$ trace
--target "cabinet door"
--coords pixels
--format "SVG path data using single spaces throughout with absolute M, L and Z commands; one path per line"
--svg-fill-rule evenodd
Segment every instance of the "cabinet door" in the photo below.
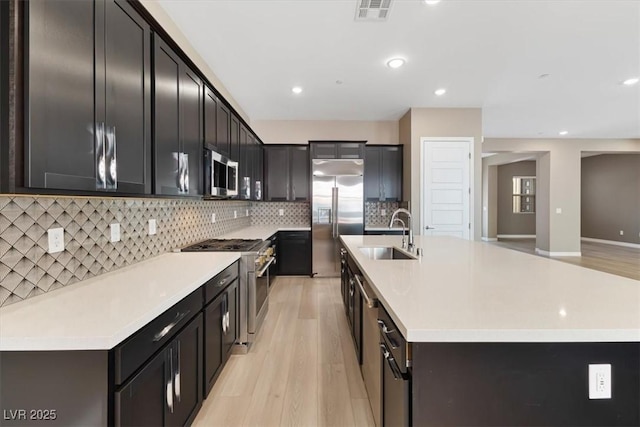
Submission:
M 240 124 L 240 160 L 239 164 L 240 182 L 239 186 L 240 188 L 240 199 L 248 200 L 251 196 L 251 184 L 252 186 L 251 178 L 252 164 L 250 154 L 250 149 L 247 129 L 246 129 L 244 125 Z
M 223 334 L 223 349 L 224 359 L 227 360 L 231 354 L 238 335 L 238 312 L 237 308 L 238 304 L 238 280 L 235 280 L 228 288 L 226 291 L 226 299 L 225 301 L 228 325 Z
M 25 135 L 27 152 L 26 183 L 27 187 L 78 190 L 96 190 L 95 124 L 94 91 L 94 2 L 50 0 L 25 3 L 28 31 L 25 43 L 25 57 L 28 57 L 26 95 L 28 124 Z
M 252 137 L 253 143 L 253 157 L 252 162 L 253 172 L 252 199 L 258 201 L 263 199 L 263 188 L 264 184 L 263 169 L 263 147 L 261 143 L 254 137 Z
M 288 200 L 289 173 L 288 168 L 288 148 L 283 146 L 265 146 L 266 160 L 266 200 L 271 201 L 284 201 Z
M 181 75 L 180 96 L 181 111 L 180 118 L 182 139 L 181 137 L 181 152 L 188 156 L 187 183 L 189 189 L 182 194 L 192 196 L 197 196 L 203 194 L 202 166 L 203 162 L 202 123 L 202 82 L 193 71 L 189 69 L 182 63 Z
M 338 143 L 311 143 L 311 159 L 334 159 L 338 158 L 337 147 Z
M 150 26 L 126 1 L 118 0 L 95 3 L 104 6 L 104 21 L 99 7 L 96 14 L 97 30 L 104 30 L 104 43 L 96 43 L 96 89 L 97 123 L 104 123 L 107 135 L 113 138 L 117 160 L 117 192 L 149 194 L 151 190 L 151 52 Z
M 337 146 L 337 159 L 364 159 L 364 143 L 338 143 Z
M 169 382 L 172 376 L 169 367 L 167 350 L 161 352 L 155 357 L 136 375 L 119 390 L 114 395 L 114 422 L 117 427 L 163 426 L 165 421 L 165 411 L 170 411 L 170 403 L 168 399 L 172 398 L 173 391 Z
M 240 123 L 237 117 L 231 114 L 226 110 L 230 115 L 230 159 L 239 162 L 240 160 Z M 225 109 L 220 109 L 223 111 Z
M 154 56 L 155 118 L 155 132 L 154 155 L 155 172 L 154 183 L 154 194 L 171 195 L 179 195 L 179 179 L 178 172 L 179 162 L 178 155 L 180 151 L 180 118 L 179 114 L 180 106 L 179 90 L 181 77 L 180 72 L 180 60 L 174 52 L 156 35 L 154 39 Z
M 204 97 L 204 134 L 203 136 L 205 149 L 206 148 L 219 152 L 222 150 L 218 146 L 218 132 L 217 113 L 219 101 L 209 87 L 205 86 Z M 228 132 L 228 125 L 227 130 Z
M 382 196 L 381 157 L 381 148 L 370 146 L 365 148 L 364 180 L 364 196 L 366 201 L 380 201 Z
M 202 342 L 203 326 L 202 313 L 195 317 L 174 339 L 169 349 L 170 355 L 173 359 L 170 364 L 173 371 L 174 396 L 173 409 L 168 412 L 165 425 L 179 427 L 191 424 L 202 404 L 203 389 L 202 384 Z
M 381 150 L 381 162 L 382 172 L 380 175 L 382 180 L 381 184 L 382 190 L 382 200 L 393 201 L 398 201 L 402 200 L 402 176 L 403 172 L 402 165 L 403 159 L 401 147 L 397 146 L 398 147 L 383 147 Z M 365 173 L 365 186 L 366 184 L 366 171 Z M 366 162 L 365 164 L 365 172 L 366 170 Z
M 309 152 L 308 147 L 303 146 L 301 147 L 290 147 L 290 165 L 289 163 L 291 186 L 290 184 L 291 192 L 290 200 L 297 201 L 308 201 L 309 199 L 310 164 L 309 159 Z
M 205 385 L 204 394 L 206 396 L 212 388 L 222 366 L 224 360 L 223 353 L 223 312 L 224 298 L 225 294 L 223 293 L 214 300 L 205 308 L 204 319 L 204 381 Z
M 219 100 L 218 101 L 217 111 L 218 129 L 217 147 L 220 153 L 232 159 L 237 161 L 237 153 L 235 158 L 232 156 L 230 136 L 230 122 L 231 114 L 228 108 Z M 237 137 L 235 141 L 237 145 Z

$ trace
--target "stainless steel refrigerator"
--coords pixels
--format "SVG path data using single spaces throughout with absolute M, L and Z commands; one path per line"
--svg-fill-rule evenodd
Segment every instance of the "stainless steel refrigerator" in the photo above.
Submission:
M 313 273 L 318 277 L 338 277 L 340 273 L 339 235 L 362 235 L 364 230 L 363 201 L 363 179 L 364 163 L 363 159 L 335 160 L 327 160 L 313 159 L 312 164 L 312 235 L 313 257 Z

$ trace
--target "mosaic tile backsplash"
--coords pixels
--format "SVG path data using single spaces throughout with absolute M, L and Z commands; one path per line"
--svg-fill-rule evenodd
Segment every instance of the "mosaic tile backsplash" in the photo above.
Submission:
M 169 199 L 143 199 L 7 196 L 0 196 L 0 306 L 24 300 L 143 260 L 199 241 L 249 226 L 251 222 L 249 202 L 235 201 L 212 201 Z M 48 229 L 63 227 L 65 248 L 63 252 L 48 254 Z M 121 242 L 111 243 L 109 237 L 109 226 L 116 221 L 121 224 Z M 148 219 L 157 219 L 157 234 L 152 236 L 148 234 Z M 216 213 L 216 223 L 211 223 L 211 213 Z
M 365 202 L 365 225 L 371 227 L 387 227 L 391 219 L 392 213 L 401 206 L 398 202 Z M 384 209 L 384 216 L 382 213 Z
M 310 203 L 306 202 L 251 202 L 252 225 L 281 225 L 304 226 L 310 226 Z M 283 216 L 278 215 L 281 208 L 283 211 Z

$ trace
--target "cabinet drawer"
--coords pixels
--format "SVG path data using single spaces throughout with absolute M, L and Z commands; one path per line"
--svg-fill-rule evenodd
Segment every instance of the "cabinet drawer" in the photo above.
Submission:
M 282 240 L 301 239 L 310 239 L 311 232 L 309 231 L 280 231 L 278 234 L 278 238 Z
M 228 267 L 209 281 L 205 283 L 204 287 L 205 291 L 205 298 L 204 302 L 206 306 L 211 301 L 218 295 L 230 284 L 238 277 L 239 273 L 238 268 L 239 264 L 236 260 L 232 265 Z
M 403 373 L 407 371 L 407 342 L 398 329 L 396 325 L 382 305 L 380 305 L 378 311 L 378 325 L 381 337 L 383 337 L 386 342 L 388 348 L 391 352 L 399 367 Z
M 115 384 L 120 385 L 147 360 L 160 349 L 184 326 L 202 309 L 203 302 L 202 287 L 191 294 L 152 321 L 136 333 L 114 349 Z

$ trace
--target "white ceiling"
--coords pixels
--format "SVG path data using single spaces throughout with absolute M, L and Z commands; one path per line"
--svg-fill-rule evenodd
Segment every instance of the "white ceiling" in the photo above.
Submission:
M 560 130 L 567 129 L 571 138 L 640 138 L 640 84 L 630 87 L 621 85 L 621 80 L 640 75 L 640 1 L 599 0 L 444 0 L 434 7 L 419 0 L 394 0 L 388 21 L 380 23 L 354 21 L 357 0 L 159 0 L 162 5 L 252 120 L 289 119 L 326 120 L 397 120 L 411 107 L 482 107 L 485 137 L 557 137 Z M 407 65 L 395 71 L 385 66 L 385 61 L 394 56 L 406 57 Z M 436 97 L 432 92 L 441 86 L 448 89 L 446 96 Z M 297 84 L 305 89 L 301 95 L 293 95 L 290 88 Z M 538 79 L 541 74 L 551 74 L 546 79 Z

